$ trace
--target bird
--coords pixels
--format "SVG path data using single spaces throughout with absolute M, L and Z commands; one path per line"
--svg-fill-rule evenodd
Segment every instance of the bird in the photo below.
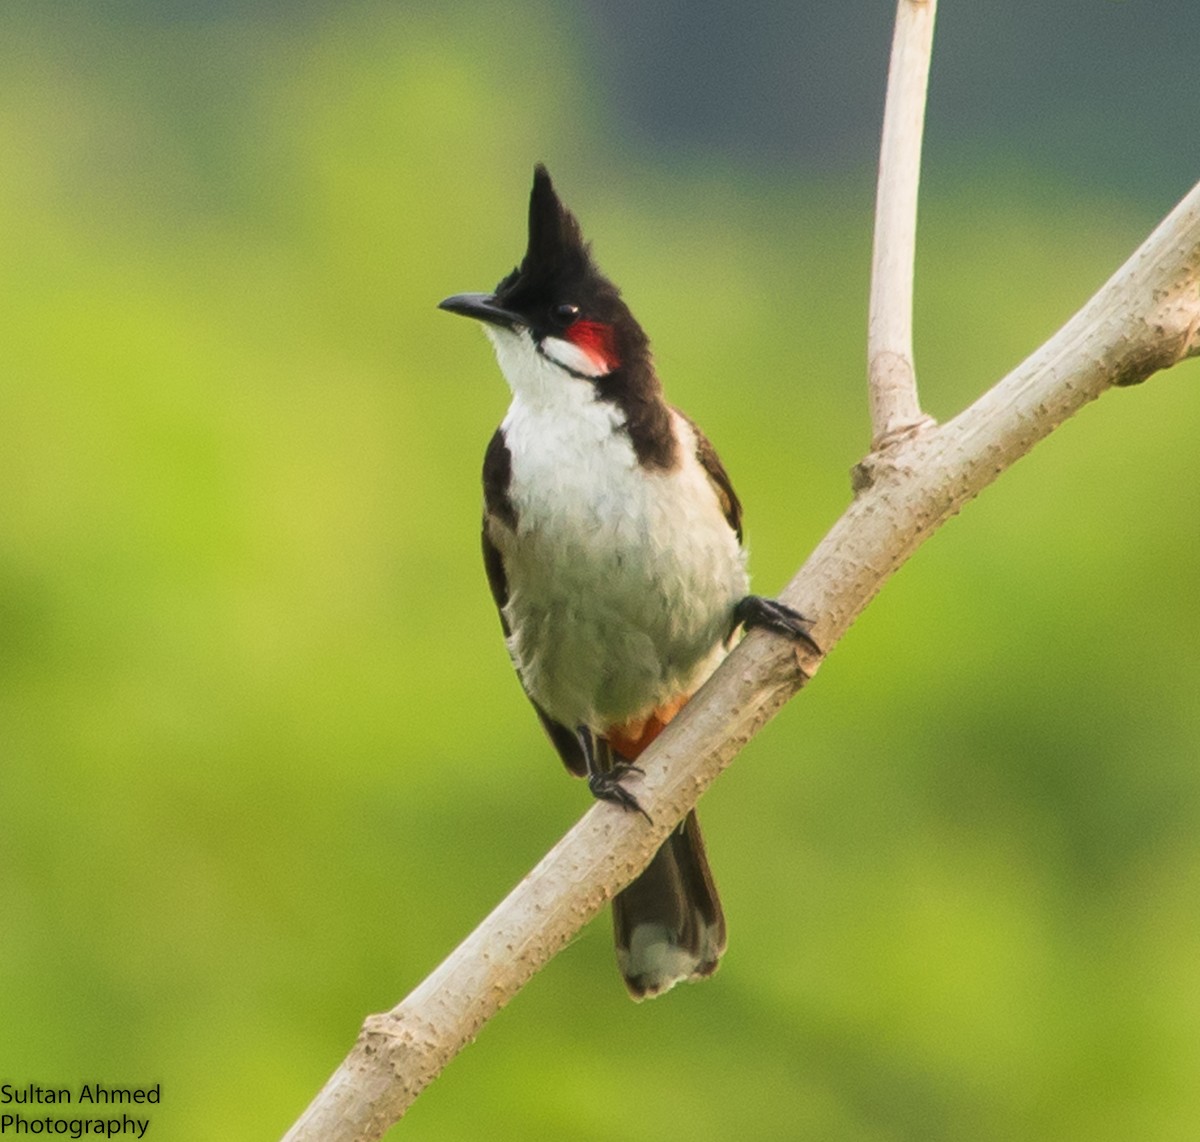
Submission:
M 808 619 L 780 601 L 750 594 L 741 505 L 715 449 L 694 422 L 666 401 L 647 337 L 616 285 L 600 271 L 576 217 L 564 206 L 543 163 L 534 169 L 524 258 L 491 292 L 455 294 L 439 302 L 440 309 L 481 322 L 512 394 L 511 404 L 487 446 L 483 466 L 483 562 L 512 663 L 539 720 L 570 774 L 585 778 L 593 796 L 632 811 L 644 811 L 630 786 L 640 773 L 636 760 L 717 667 L 744 629 L 762 626 L 818 652 Z M 612 900 L 617 966 L 636 1001 L 663 993 L 679 982 L 711 976 L 727 946 L 726 923 L 694 809 L 670 834 L 644 871 Z

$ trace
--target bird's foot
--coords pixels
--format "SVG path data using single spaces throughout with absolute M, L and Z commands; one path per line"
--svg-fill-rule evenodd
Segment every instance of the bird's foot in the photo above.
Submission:
M 803 644 L 817 655 L 824 653 L 808 632 L 813 622 L 789 606 L 777 600 L 749 594 L 738 602 L 734 610 L 735 626 L 741 624 L 745 629 L 760 628 L 768 630 Z
M 603 772 L 595 771 L 589 774 L 587 781 L 589 789 L 597 799 L 613 803 L 628 811 L 640 812 L 652 824 L 650 816 L 642 807 L 635 796 L 621 784 L 623 778 L 632 773 L 641 775 L 644 771 L 639 767 L 631 763 L 621 761 L 616 763 L 608 770 Z

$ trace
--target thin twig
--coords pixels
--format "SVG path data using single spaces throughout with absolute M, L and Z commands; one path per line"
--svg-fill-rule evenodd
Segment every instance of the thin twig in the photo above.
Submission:
M 913 354 L 912 317 L 917 210 L 924 117 L 937 0 L 899 0 L 891 55 L 880 152 L 868 325 L 868 379 L 873 451 L 878 451 L 933 422 L 920 409 Z

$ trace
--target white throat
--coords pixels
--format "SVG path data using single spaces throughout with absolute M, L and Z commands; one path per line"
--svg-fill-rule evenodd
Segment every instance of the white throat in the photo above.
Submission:
M 528 328 L 522 327 L 512 330 L 488 324 L 484 329 L 495 350 L 499 365 L 514 395 L 523 399 L 533 407 L 565 412 L 595 401 L 592 380 L 605 374 L 592 357 L 568 341 L 548 337 L 543 340 L 540 352 Z

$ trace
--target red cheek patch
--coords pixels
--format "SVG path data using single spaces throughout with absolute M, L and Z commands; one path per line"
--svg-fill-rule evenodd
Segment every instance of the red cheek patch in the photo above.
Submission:
M 616 348 L 613 326 L 604 323 L 581 320 L 571 325 L 565 332 L 566 338 L 580 349 L 600 367 L 606 372 L 612 372 L 620 363 Z

